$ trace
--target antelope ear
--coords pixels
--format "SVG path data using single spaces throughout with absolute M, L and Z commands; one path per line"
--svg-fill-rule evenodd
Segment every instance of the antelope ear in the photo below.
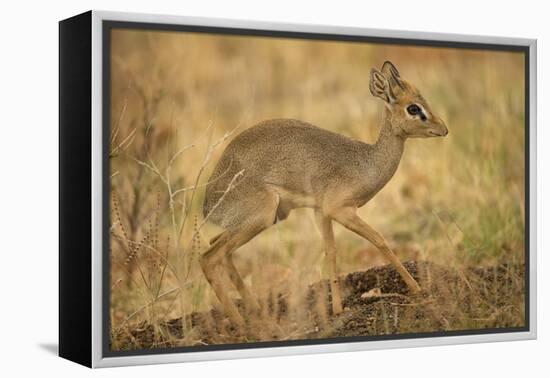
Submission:
M 385 101 L 389 103 L 396 101 L 394 97 L 391 93 L 388 82 L 386 78 L 382 73 L 377 70 L 373 68 L 370 73 L 370 82 L 369 87 L 370 91 L 373 96 L 378 97 Z
M 390 92 L 397 93 L 404 90 L 405 86 L 402 81 L 399 72 L 393 64 L 389 61 L 385 61 L 382 67 L 382 72 L 387 79 L 390 87 Z

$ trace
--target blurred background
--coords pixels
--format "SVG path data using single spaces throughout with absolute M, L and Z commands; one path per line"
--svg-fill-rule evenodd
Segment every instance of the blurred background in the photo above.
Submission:
M 524 263 L 524 56 L 519 53 L 358 43 L 129 30 L 113 30 L 111 44 L 111 324 L 113 336 L 126 327 L 145 321 L 154 324 L 218 306 L 216 300 L 198 266 L 197 257 L 219 229 L 202 221 L 202 203 L 205 182 L 228 141 L 243 130 L 269 118 L 296 118 L 368 143 L 376 142 L 383 103 L 371 95 L 368 88 L 369 70 L 391 59 L 405 79 L 416 85 L 436 113 L 445 120 L 450 132 L 446 138 L 409 140 L 396 175 L 374 199 L 360 210 L 360 216 L 384 235 L 401 260 L 428 260 L 445 266 L 462 267 Z M 295 210 L 288 219 L 264 232 L 236 252 L 234 261 L 246 282 L 260 298 L 275 287 L 290 288 L 297 299 L 302 297 L 308 285 L 326 277 L 322 244 L 310 210 Z M 336 224 L 339 273 L 343 274 L 386 263 L 373 246 Z M 191 331 L 188 338 L 178 341 L 179 345 L 194 344 Z M 295 300 L 295 312 L 300 312 L 299 299 Z M 115 336 L 111 345 L 117 349 Z

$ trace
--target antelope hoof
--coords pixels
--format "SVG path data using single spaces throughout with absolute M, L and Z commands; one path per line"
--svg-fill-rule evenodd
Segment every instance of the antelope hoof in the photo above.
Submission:
M 413 295 L 417 295 L 422 293 L 422 289 L 416 281 L 414 281 L 407 284 L 407 285 L 411 294 Z
M 343 311 L 341 302 L 339 300 L 336 304 L 336 302 L 333 302 L 332 307 L 333 315 L 337 315 L 341 313 Z

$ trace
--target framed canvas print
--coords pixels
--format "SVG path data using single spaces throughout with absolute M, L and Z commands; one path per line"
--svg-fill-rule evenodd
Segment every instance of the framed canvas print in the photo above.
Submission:
M 535 238 L 536 202 L 536 40 L 180 17 L 91 11 L 60 22 L 60 265 L 59 350 L 62 357 L 93 367 L 496 341 L 536 338 Z

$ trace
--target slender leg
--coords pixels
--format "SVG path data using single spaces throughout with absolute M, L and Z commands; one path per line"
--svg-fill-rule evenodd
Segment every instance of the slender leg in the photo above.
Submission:
M 256 300 L 250 293 L 243 281 L 236 268 L 233 262 L 232 253 L 226 254 L 225 260 L 226 268 L 230 279 L 239 292 L 249 309 L 259 313 L 260 308 Z M 215 243 L 223 234 L 223 232 L 210 239 L 210 243 L 211 245 Z
M 341 290 L 338 275 L 336 259 L 336 249 L 334 235 L 332 225 L 332 219 L 326 216 L 321 211 L 317 210 L 315 212 L 317 223 L 322 235 L 329 271 L 330 289 L 331 287 L 332 306 L 333 314 L 337 315 L 342 312 Z
M 250 292 L 244 283 L 233 262 L 232 254 L 228 254 L 225 259 L 226 267 L 228 273 L 231 280 L 237 289 L 239 293 L 245 302 L 248 309 L 249 310 L 258 315 L 260 311 L 260 307 L 257 301 L 254 297 Z
M 333 218 L 347 228 L 368 240 L 376 246 L 394 266 L 405 282 L 411 292 L 415 294 L 420 292 L 421 288 L 418 284 L 402 264 L 398 258 L 388 246 L 383 236 L 362 220 L 356 213 L 354 208 L 343 208 L 334 212 Z
M 228 273 L 233 280 L 231 272 L 226 272 L 227 267 L 225 263 L 227 258 L 234 250 L 246 243 L 268 226 L 260 224 L 251 225 L 239 229 L 227 230 L 218 237 L 207 251 L 201 255 L 200 262 L 203 271 L 207 279 L 230 319 L 239 326 L 244 326 L 244 321 L 239 312 L 237 307 L 229 297 L 223 284 L 222 279 L 224 273 Z M 241 280 L 242 286 L 239 292 L 245 287 Z
M 224 310 L 231 320 L 233 322 L 240 327 L 243 328 L 245 323 L 237 308 L 226 292 L 222 281 L 223 273 L 223 259 L 226 253 L 227 247 L 228 232 L 227 231 L 220 235 L 217 239 L 204 254 L 201 255 L 200 260 L 200 265 L 207 280 L 214 291 Z

